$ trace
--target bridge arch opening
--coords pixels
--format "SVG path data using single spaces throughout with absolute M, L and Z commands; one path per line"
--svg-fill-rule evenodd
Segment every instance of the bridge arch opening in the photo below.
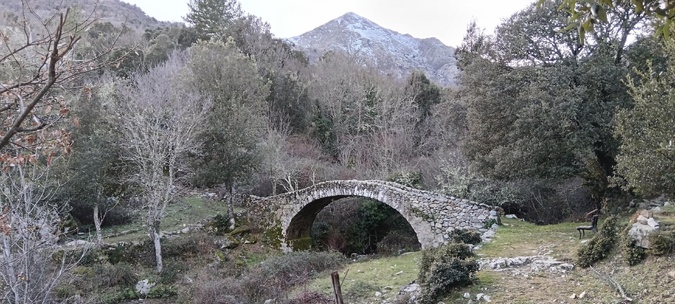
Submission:
M 347 255 L 351 254 L 394 253 L 419 250 L 421 245 L 414 227 L 410 223 L 398 210 L 386 203 L 367 197 L 352 195 L 337 195 L 317 199 L 304 206 L 291 220 L 286 230 L 286 242 L 292 251 L 314 249 L 323 250 L 330 249 L 339 251 Z

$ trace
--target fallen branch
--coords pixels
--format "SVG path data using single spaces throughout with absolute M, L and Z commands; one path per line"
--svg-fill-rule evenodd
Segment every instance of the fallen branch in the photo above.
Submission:
M 618 291 L 623 299 L 628 302 L 632 302 L 634 300 L 633 299 L 627 296 L 624 290 L 620 284 L 607 275 L 604 275 L 599 272 L 591 266 L 589 268 L 594 271 L 597 276 L 601 279 L 605 280 L 607 282 Z

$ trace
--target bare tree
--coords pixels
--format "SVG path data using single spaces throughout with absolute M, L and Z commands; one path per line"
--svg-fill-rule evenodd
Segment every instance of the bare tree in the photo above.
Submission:
M 278 124 L 281 126 L 276 128 L 269 127 L 266 135 L 261 141 L 261 149 L 264 172 L 269 176 L 272 186 L 272 195 L 278 194 L 277 187 L 281 185 L 283 192 L 290 192 L 295 191 L 305 185 L 301 181 L 304 170 L 312 169 L 316 159 L 320 157 L 319 155 L 312 155 L 314 158 L 307 157 L 306 155 L 299 155 L 293 151 L 298 149 L 305 153 L 311 153 L 311 150 L 318 150 L 318 147 L 313 147 L 305 143 L 299 143 L 298 139 L 290 136 L 290 131 L 287 124 Z M 309 176 L 311 184 L 315 184 L 315 176 Z
M 418 114 L 418 110 L 411 96 L 406 95 L 401 84 L 371 69 L 360 66 L 354 59 L 339 53 L 327 54 L 313 67 L 309 89 L 309 93 L 317 102 L 318 116 L 325 120 L 323 125 L 326 130 L 318 130 L 322 144 L 343 164 L 356 169 L 366 176 L 382 178 L 407 166 L 413 156 L 414 136 L 414 127 Z
M 117 119 L 116 124 L 119 130 L 125 152 L 124 158 L 136 167 L 132 180 L 141 190 L 141 200 L 147 209 L 146 221 L 151 239 L 155 245 L 156 266 L 158 273 L 163 270 L 160 236 L 160 225 L 167 206 L 175 197 L 175 177 L 180 165 L 179 158 L 189 153 L 200 153 L 200 144 L 194 139 L 204 125 L 206 115 L 210 108 L 210 102 L 183 86 L 180 80 L 191 77 L 189 69 L 185 68 L 184 55 L 175 53 L 163 64 L 151 69 L 145 74 L 135 75 L 127 85 L 118 85 L 114 100 L 110 105 Z
M 69 255 L 63 254 L 60 260 L 54 261 L 54 253 L 59 250 L 56 244 L 59 237 L 60 208 L 49 203 L 53 193 L 53 188 L 47 185 L 49 178 L 49 168 L 38 164 L 34 161 L 25 165 L 13 165 L 8 170 L 0 172 L 0 232 L 0 301 L 4 303 L 47 303 L 51 301 L 51 293 L 64 274 L 78 261 L 68 260 Z
M 68 101 L 63 92 L 67 85 L 80 77 L 85 73 L 101 67 L 105 63 L 100 59 L 108 53 L 103 52 L 90 56 L 76 56 L 78 43 L 83 34 L 95 21 L 92 14 L 79 20 L 71 15 L 69 10 L 52 16 L 41 16 L 29 5 L 29 1 L 21 0 L 23 9 L 21 15 L 8 21 L 11 24 L 0 31 L 0 101 L 0 151 L 6 152 L 3 159 L 20 157 L 17 151 L 33 151 L 33 148 L 42 144 L 41 139 L 36 137 L 36 132 L 49 127 L 68 113 Z M 14 153 L 9 153 L 7 148 L 12 148 Z M 56 141 L 60 138 L 50 138 Z

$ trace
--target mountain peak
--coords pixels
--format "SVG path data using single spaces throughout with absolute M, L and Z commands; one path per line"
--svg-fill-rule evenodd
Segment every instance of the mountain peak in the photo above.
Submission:
M 351 18 L 360 19 L 364 19 L 361 16 L 353 12 L 348 12 L 346 13 L 337 19 L 346 19 Z
M 317 60 L 324 52 L 333 51 L 339 51 L 363 58 L 372 66 L 386 74 L 406 78 L 414 71 L 422 70 L 433 81 L 443 86 L 449 86 L 454 84 L 457 71 L 455 64 L 454 49 L 443 44 L 437 38 L 418 39 L 383 27 L 353 12 L 349 12 L 320 26 L 311 31 L 288 39 L 300 48 L 309 51 L 310 60 Z
M 333 23 L 337 23 L 337 24 L 345 26 L 354 25 L 361 25 L 362 27 L 383 28 L 372 21 L 364 17 L 352 12 L 349 12 L 337 18 L 332 20 L 325 24 L 326 25 Z

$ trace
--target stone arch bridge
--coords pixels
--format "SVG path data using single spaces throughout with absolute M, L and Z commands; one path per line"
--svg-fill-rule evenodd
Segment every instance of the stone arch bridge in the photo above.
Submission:
M 415 232 L 422 249 L 435 247 L 448 242 L 450 232 L 455 229 L 468 229 L 483 232 L 487 231 L 486 224 L 492 219 L 497 219 L 498 214 L 492 206 L 407 187 L 397 183 L 373 180 L 335 180 L 324 182 L 296 191 L 269 197 L 261 197 L 251 196 L 248 202 L 249 208 L 257 217 L 265 219 L 263 225 L 268 227 L 264 237 L 278 245 L 285 251 L 308 249 L 311 243 L 310 230 L 317 214 L 325 207 L 335 200 L 347 197 L 360 197 L 374 199 L 391 207 L 400 213 L 408 222 Z

